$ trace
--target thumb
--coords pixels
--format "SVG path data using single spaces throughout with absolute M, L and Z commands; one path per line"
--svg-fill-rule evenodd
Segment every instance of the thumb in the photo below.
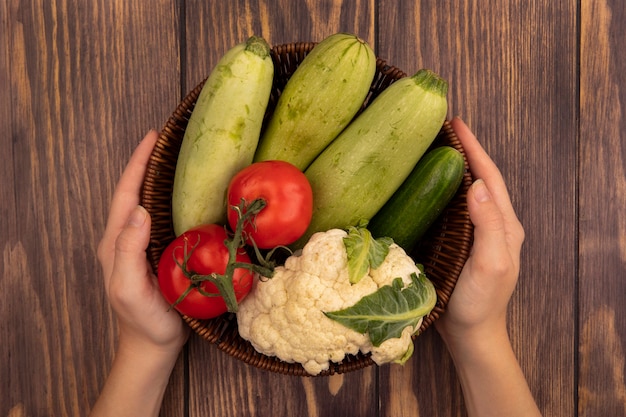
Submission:
M 468 192 L 467 201 L 470 218 L 474 226 L 474 235 L 473 252 L 475 256 L 493 258 L 499 253 L 506 250 L 505 224 L 503 214 L 494 200 L 490 191 L 485 183 L 482 179 L 478 179 L 473 183 Z
M 115 262 L 114 269 L 120 272 L 135 274 L 146 274 L 146 255 L 145 251 L 148 246 L 150 235 L 150 217 L 147 211 L 141 206 L 137 206 L 131 211 L 126 224 L 118 236 L 115 243 Z

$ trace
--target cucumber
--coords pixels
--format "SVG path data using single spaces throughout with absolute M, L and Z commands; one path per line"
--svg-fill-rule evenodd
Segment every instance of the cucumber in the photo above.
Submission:
M 409 254 L 427 230 L 439 216 L 443 210 L 454 196 L 460 185 L 464 174 L 465 165 L 463 156 L 460 152 L 449 146 L 441 146 L 430 151 L 422 157 L 409 176 L 382 208 L 369 222 L 368 228 L 374 237 L 390 237 Z
M 255 161 L 273 160 L 283 160 L 291 163 L 301 170 L 305 169 L 310 163 L 345 127 L 354 117 L 364 102 L 376 71 L 376 55 L 366 42 L 351 34 L 337 33 L 326 38 L 316 45 L 304 59 L 291 76 L 277 102 L 276 107 L 261 138 L 255 157 Z
M 370 220 L 399 187 L 434 140 L 443 125 L 447 111 L 447 82 L 431 71 L 423 69 L 412 76 L 399 79 L 384 90 L 313 162 L 305 171 L 313 189 L 314 201 L 313 217 L 306 233 L 296 244 L 301 246 L 315 232 L 356 225 L 363 220 Z
M 259 139 L 265 112 L 268 104 L 273 81 L 274 66 L 270 54 L 270 47 L 264 39 L 254 36 L 228 50 L 211 72 L 200 93 L 184 134 L 175 170 L 172 198 L 172 220 L 176 236 L 195 226 L 206 223 L 224 223 L 226 219 L 226 201 L 225 196 L 228 184 L 233 175 L 252 162 Z

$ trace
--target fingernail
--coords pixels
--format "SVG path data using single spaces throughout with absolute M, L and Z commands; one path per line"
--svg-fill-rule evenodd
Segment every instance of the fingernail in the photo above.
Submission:
M 491 195 L 486 185 L 482 179 L 478 179 L 473 183 L 472 188 L 475 200 L 480 203 L 481 203 L 491 200 Z
M 131 226 L 138 227 L 142 226 L 145 222 L 147 215 L 147 213 L 145 209 L 141 206 L 137 206 L 131 213 L 128 219 L 127 225 Z

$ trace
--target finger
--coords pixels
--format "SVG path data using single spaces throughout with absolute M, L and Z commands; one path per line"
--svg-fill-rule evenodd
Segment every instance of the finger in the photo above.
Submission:
M 146 249 L 148 245 L 150 236 L 150 217 L 146 210 L 140 206 L 135 206 L 128 217 L 125 225 L 115 240 L 115 255 L 111 275 L 123 281 L 126 276 L 132 279 L 133 283 L 118 282 L 116 285 L 126 288 L 132 288 L 138 277 L 144 277 L 149 275 L 148 266 L 146 260 Z M 107 282 L 105 287 L 109 288 L 111 282 Z
M 469 128 L 460 118 L 456 117 L 450 122 L 453 128 L 463 146 L 471 171 L 474 177 L 483 180 L 491 192 L 492 197 L 501 210 L 507 224 L 511 224 L 513 228 L 519 222 L 512 205 L 506 185 L 499 169 L 483 148 Z
M 472 253 L 472 260 L 475 264 L 490 265 L 494 264 L 493 260 L 502 259 L 510 259 L 506 237 L 505 221 L 501 211 L 493 199 L 493 195 L 485 183 L 482 179 L 478 179 L 472 185 L 468 191 L 467 199 L 469 215 L 471 220 L 474 225 L 474 239 Z
M 106 227 L 98 252 L 101 263 L 104 265 L 109 263 L 114 253 L 114 248 L 115 240 L 124 227 L 131 212 L 139 203 L 139 194 L 149 159 L 150 155 L 158 137 L 157 131 L 150 131 L 143 139 L 132 155 L 116 187 L 112 200 Z
M 483 179 L 490 187 L 493 191 L 495 196 L 502 193 L 508 197 L 508 194 L 500 171 L 496 165 L 486 152 L 475 136 L 464 122 L 460 118 L 456 117 L 451 122 L 453 129 L 462 145 L 466 155 L 470 169 L 474 177 Z
M 139 204 L 139 196 L 149 159 L 159 134 L 155 131 L 151 130 L 140 143 L 133 153 L 116 187 L 112 201 L 108 224 L 113 230 L 121 230 L 125 223 L 130 213 Z

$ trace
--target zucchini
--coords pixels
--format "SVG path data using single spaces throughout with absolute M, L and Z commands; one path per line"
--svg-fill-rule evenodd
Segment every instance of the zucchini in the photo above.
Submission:
M 345 127 L 350 122 L 361 107 L 369 91 L 376 69 L 376 58 L 373 51 L 366 42 L 351 34 L 337 33 L 326 38 L 316 45 L 303 60 L 287 82 L 274 111 L 262 136 L 255 157 L 255 161 L 274 160 L 283 160 L 291 163 L 301 170 L 305 169 L 310 163 Z
M 454 196 L 460 185 L 464 174 L 465 166 L 464 158 L 460 152 L 449 146 L 442 146 L 432 150 L 425 154 L 415 167 L 409 176 L 382 208 L 369 222 L 368 228 L 374 237 L 390 237 L 409 254 L 427 230 L 431 226 Z
M 274 68 L 268 43 L 263 38 L 252 36 L 247 41 L 230 48 L 211 72 L 200 93 L 184 134 L 175 170 L 172 199 L 172 215 L 174 231 L 177 236 L 196 225 L 207 223 L 224 223 L 226 218 L 225 196 L 228 184 L 233 175 L 252 162 L 259 139 L 265 112 L 268 104 L 273 81 Z
M 313 162 L 305 171 L 313 189 L 314 201 L 313 217 L 306 233 L 296 244 L 301 245 L 315 232 L 338 228 L 344 229 L 372 218 L 399 187 L 434 140 L 443 125 L 447 111 L 447 82 L 431 71 L 423 69 L 412 76 L 399 79 L 384 90 Z

